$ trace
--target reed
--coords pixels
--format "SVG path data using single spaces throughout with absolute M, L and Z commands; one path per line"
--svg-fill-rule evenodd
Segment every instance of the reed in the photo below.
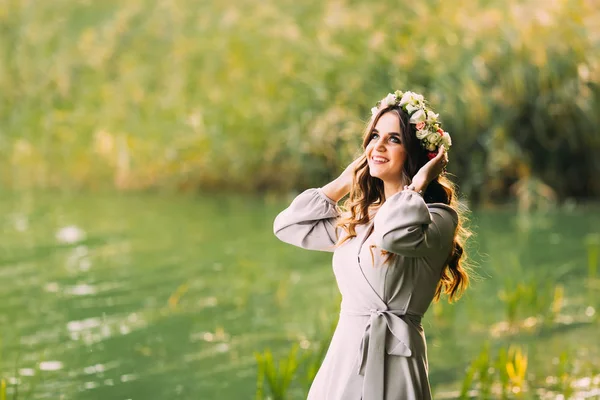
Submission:
M 473 386 L 477 386 L 477 396 L 480 398 L 485 398 L 490 395 L 492 384 L 492 377 L 490 363 L 490 346 L 489 342 L 486 342 L 478 355 L 470 364 L 463 379 L 460 392 L 460 399 L 471 399 L 470 391 Z
M 275 400 L 285 399 L 289 398 L 291 384 L 294 383 L 301 388 L 305 397 L 322 363 L 336 327 L 338 321 L 331 321 L 321 335 L 322 339 L 313 346 L 303 346 L 301 351 L 297 343 L 292 344 L 282 358 L 276 362 L 270 349 L 266 349 L 261 353 L 255 353 L 257 364 L 256 400 L 266 399 L 270 395 Z
M 266 349 L 261 353 L 255 353 L 258 369 L 256 399 L 261 400 L 267 398 L 271 398 L 274 400 L 283 400 L 289 398 L 288 392 L 291 383 L 301 362 L 298 356 L 298 352 L 299 348 L 298 344 L 294 344 L 282 359 L 276 362 L 270 349 Z M 266 397 L 265 386 L 268 387 L 271 397 Z
M 463 399 L 470 399 L 472 390 L 476 391 L 476 398 L 481 399 L 500 398 L 505 399 L 525 396 L 529 390 L 527 377 L 528 369 L 528 357 L 526 353 L 520 346 L 514 345 L 499 348 L 497 355 L 493 358 L 489 342 L 485 342 L 478 356 L 471 362 L 463 379 L 459 397 Z
M 590 280 L 594 280 L 598 278 L 598 270 L 600 255 L 600 235 L 596 234 L 590 234 L 586 236 L 585 241 L 587 249 L 587 264 L 588 276 Z
M 510 346 L 508 350 L 508 354 L 504 368 L 508 376 L 509 391 L 519 397 L 521 397 L 527 390 L 527 378 L 528 358 L 526 352 L 522 350 L 520 346 Z
M 595 134 L 600 116 L 596 111 L 600 102 L 597 36 L 600 12 L 594 1 L 540 2 L 536 0 L 497 0 L 464 2 L 459 8 L 451 2 L 427 0 L 414 7 L 401 7 L 393 0 L 366 3 L 309 1 L 301 5 L 277 1 L 221 3 L 186 0 L 175 3 L 141 0 L 81 3 L 64 0 L 34 2 L 3 0 L 0 9 L 2 67 L 0 71 L 1 182 L 3 187 L 141 190 L 159 188 L 164 190 L 225 189 L 240 191 L 295 188 L 315 184 L 336 173 L 355 155 L 356 141 L 373 103 L 394 87 L 424 92 L 455 139 L 451 172 L 462 178 L 461 189 L 475 201 L 489 202 L 516 177 L 520 184 L 513 190 L 524 209 L 556 194 L 560 197 L 599 194 L 593 157 L 580 157 L 600 150 Z

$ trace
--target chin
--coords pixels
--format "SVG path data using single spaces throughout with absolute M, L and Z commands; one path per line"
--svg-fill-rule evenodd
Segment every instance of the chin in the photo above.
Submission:
M 376 169 L 378 168 L 371 168 L 370 166 L 369 170 L 369 174 L 373 177 L 383 180 L 386 174 L 385 173 L 381 173 L 384 172 Z
M 378 173 L 373 171 L 373 169 L 369 167 L 369 175 L 372 177 L 379 178 L 379 174 Z
M 383 182 L 387 181 L 386 180 L 385 176 L 383 176 L 380 174 L 374 173 L 376 174 L 371 174 L 369 175 L 373 178 L 375 178 Z
M 392 182 L 394 181 L 393 177 L 393 173 L 391 178 L 389 172 L 390 171 L 385 171 L 389 173 L 382 173 L 382 171 L 373 171 L 373 169 L 369 168 L 369 173 L 371 177 L 376 178 L 384 182 Z M 402 172 L 398 172 L 399 175 Z

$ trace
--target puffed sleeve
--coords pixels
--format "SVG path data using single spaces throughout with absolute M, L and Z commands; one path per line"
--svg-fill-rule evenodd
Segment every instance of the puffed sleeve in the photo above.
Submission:
M 335 225 L 336 220 L 340 215 L 335 202 L 324 194 L 321 188 L 310 188 L 299 194 L 288 207 L 276 216 L 273 227 L 275 235 L 282 241 L 305 249 L 334 252 L 334 245 L 337 241 L 337 231 Z
M 373 232 L 375 244 L 379 247 L 387 251 L 410 257 L 425 257 L 437 254 L 443 258 L 447 257 L 452 247 L 453 240 L 458 221 L 458 216 L 455 210 L 447 205 L 440 203 L 427 204 L 421 196 L 411 190 L 404 190 L 395 194 L 385 201 L 374 217 L 374 228 Z

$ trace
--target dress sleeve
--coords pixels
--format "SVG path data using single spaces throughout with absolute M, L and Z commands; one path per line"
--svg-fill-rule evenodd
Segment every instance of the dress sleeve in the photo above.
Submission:
M 324 194 L 321 188 L 310 188 L 299 194 L 288 207 L 276 216 L 273 227 L 275 235 L 282 241 L 306 249 L 333 252 L 338 233 L 335 224 L 336 220 L 340 215 L 335 202 Z
M 404 190 L 395 194 L 385 201 L 374 217 L 374 229 L 373 233 L 376 245 L 384 250 L 409 257 L 424 257 L 437 253 L 445 257 L 450 252 L 455 232 L 458 222 L 458 216 L 455 210 L 447 205 L 440 203 L 427 204 L 422 197 L 413 191 Z

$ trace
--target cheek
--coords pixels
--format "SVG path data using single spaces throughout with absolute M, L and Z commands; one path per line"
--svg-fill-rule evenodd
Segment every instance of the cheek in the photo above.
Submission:
M 394 152 L 394 157 L 399 163 L 403 163 L 405 161 L 406 157 L 406 156 L 405 152 L 403 148 L 396 148 Z

